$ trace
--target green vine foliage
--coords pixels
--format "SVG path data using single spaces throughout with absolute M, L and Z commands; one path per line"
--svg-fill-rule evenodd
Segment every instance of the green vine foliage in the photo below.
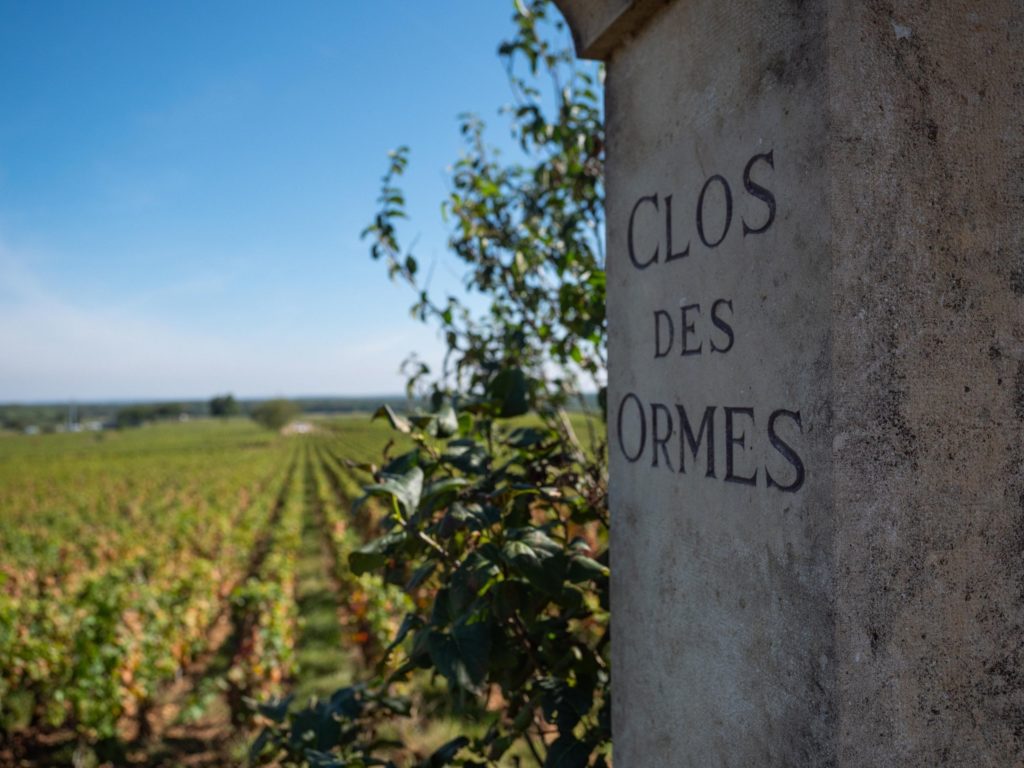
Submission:
M 605 366 L 605 284 L 603 252 L 602 129 L 598 73 L 577 66 L 570 50 L 551 41 L 568 41 L 559 16 L 547 0 L 515 3 L 515 33 L 500 48 L 516 101 L 510 116 L 523 161 L 503 164 L 486 142 L 483 122 L 471 116 L 461 122 L 467 150 L 454 167 L 446 210 L 451 229 L 450 249 L 466 264 L 468 286 L 489 298 L 489 309 L 480 317 L 453 296 L 438 303 L 420 283 L 418 259 L 400 245 L 399 226 L 405 215 L 400 180 L 409 159 L 406 148 L 392 153 L 374 222 L 365 231 L 374 258 L 385 261 L 392 278 L 408 282 L 416 290 L 415 316 L 440 326 L 449 349 L 443 370 L 435 373 L 420 363 L 412 372 L 409 390 L 426 395 L 430 411 L 406 416 L 384 407 L 378 414 L 411 439 L 414 449 L 371 468 L 376 482 L 365 491 L 386 509 L 376 538 L 349 558 L 354 573 L 376 572 L 405 589 L 418 609 L 408 614 L 377 665 L 376 678 L 290 715 L 286 701 L 262 709 L 270 722 L 252 751 L 260 760 L 319 766 L 358 766 L 407 764 L 409 752 L 385 737 L 393 721 L 419 709 L 416 681 L 432 677 L 448 686 L 450 710 L 462 715 L 467 733 L 420 756 L 423 766 L 512 765 L 523 758 L 545 767 L 607 766 L 611 761 L 606 478 L 602 429 L 585 445 L 564 409 L 578 401 L 582 383 L 601 387 Z

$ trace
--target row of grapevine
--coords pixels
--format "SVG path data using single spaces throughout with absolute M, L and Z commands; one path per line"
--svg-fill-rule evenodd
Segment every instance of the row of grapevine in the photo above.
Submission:
M 0 440 L 0 554 L 0 735 L 13 730 L 70 727 L 86 742 L 115 738 L 133 718 L 144 731 L 148 709 L 162 688 L 209 646 L 209 628 L 227 605 L 242 602 L 257 546 L 273 526 L 275 539 L 287 536 L 289 505 L 280 508 L 277 490 L 286 484 L 288 445 L 274 436 L 266 437 L 246 424 L 211 424 L 191 428 L 157 427 L 98 440 L 88 435 L 48 436 L 35 442 Z M 269 555 L 260 566 L 260 576 L 278 567 Z
M 349 565 L 349 555 L 365 544 L 370 525 L 364 521 L 379 514 L 373 504 L 365 503 L 355 506 L 362 495 L 361 485 L 337 455 L 333 441 L 318 441 L 315 447 L 316 459 L 314 472 L 334 560 L 335 577 L 341 587 L 347 639 L 360 650 L 367 667 L 373 664 L 391 641 L 405 612 L 405 598 L 400 589 L 386 583 L 377 574 L 355 575 Z
M 296 558 L 302 531 L 303 500 L 302 493 L 307 447 L 303 445 L 293 456 L 268 522 L 267 530 L 256 548 L 250 576 L 230 594 L 233 655 L 227 677 L 229 705 L 235 725 L 244 725 L 252 711 L 251 703 L 281 697 L 286 681 L 295 673 L 294 649 L 298 617 L 294 598 Z

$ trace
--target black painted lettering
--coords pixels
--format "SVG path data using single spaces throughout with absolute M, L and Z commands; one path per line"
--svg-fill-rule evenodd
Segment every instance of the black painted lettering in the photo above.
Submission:
M 748 485 L 756 485 L 757 479 L 757 468 L 752 476 L 737 475 L 735 471 L 734 446 L 746 447 L 745 434 L 741 432 L 737 437 L 735 433 L 734 417 L 738 415 L 748 416 L 751 420 L 751 424 L 754 425 L 754 409 L 747 407 L 724 407 L 725 416 L 726 472 L 724 481 Z
M 723 176 L 717 174 L 710 177 L 705 183 L 702 189 L 698 200 L 696 218 L 698 234 L 701 241 L 706 247 L 715 248 L 725 239 L 731 224 L 733 203 L 731 191 L 727 181 Z M 710 243 L 705 234 L 704 223 L 704 204 L 706 194 L 711 184 L 716 181 L 720 184 L 723 190 L 725 201 L 725 219 L 721 234 L 718 239 Z
M 734 343 L 734 333 L 730 324 L 721 317 L 720 308 L 724 307 L 728 308 L 730 317 L 732 314 L 732 304 L 731 300 L 723 299 L 718 299 L 712 304 L 711 316 L 712 322 L 718 329 L 724 333 L 727 338 L 725 346 L 718 346 L 712 338 L 711 343 L 711 349 L 712 353 L 726 353 L 731 349 Z
M 617 418 L 617 426 L 618 440 L 622 454 L 631 463 L 635 462 L 640 458 L 644 451 L 646 443 L 646 417 L 643 405 L 635 393 L 627 393 L 620 403 Z M 635 403 L 638 416 L 640 420 L 640 434 L 639 445 L 636 450 L 632 455 L 627 450 L 624 443 L 623 434 L 623 416 L 626 403 L 631 400 Z
M 683 258 L 689 255 L 690 247 L 689 239 L 683 250 L 677 253 L 673 252 L 672 195 L 665 196 L 666 218 L 666 239 L 667 253 L 665 261 L 667 262 Z
M 794 493 L 802 487 L 805 477 L 805 468 L 801 459 L 794 449 L 779 437 L 776 431 L 775 424 L 777 418 L 784 416 L 794 421 L 802 435 L 802 425 L 799 411 L 792 411 L 781 409 L 772 412 L 768 422 L 768 434 L 771 444 L 793 467 L 795 471 L 795 476 L 792 482 L 787 485 L 780 484 L 770 474 L 766 466 L 765 470 L 768 488 L 776 487 L 781 491 Z
M 694 333 L 695 327 L 694 323 L 687 323 L 687 312 L 693 309 L 699 317 L 700 313 L 700 304 L 686 305 L 681 307 L 681 332 L 682 356 L 699 355 L 703 346 L 702 342 L 695 348 L 689 348 L 687 340 L 689 335 Z
M 696 438 L 683 405 L 676 404 L 680 425 L 680 449 L 679 460 L 680 464 L 679 473 L 685 473 L 685 452 L 688 445 L 696 464 L 701 444 L 706 439 L 706 477 L 715 478 L 714 414 L 716 410 L 716 406 L 709 406 L 705 408 L 702 420 Z
M 674 343 L 674 324 L 669 313 L 663 310 L 654 310 L 655 334 L 655 358 L 659 358 L 668 355 L 671 350 Z M 667 340 L 664 346 L 662 346 L 662 339 L 661 330 L 663 326 L 662 319 L 664 319 L 667 329 Z
M 652 204 L 656 211 L 659 210 L 658 198 L 657 194 L 639 198 L 633 208 L 629 218 L 627 236 L 628 254 L 631 261 L 637 269 L 644 269 L 658 261 L 660 245 L 655 247 L 653 254 L 644 262 L 640 262 L 637 258 L 634 245 L 634 229 L 635 219 L 638 210 L 643 204 L 648 203 Z
M 764 161 L 774 170 L 773 155 L 773 150 L 767 153 L 755 155 L 749 160 L 744 169 L 743 180 L 746 191 L 752 196 L 765 203 L 768 210 L 767 218 L 762 225 L 755 227 L 749 226 L 743 219 L 743 235 L 763 233 L 773 224 L 776 214 L 776 201 L 772 192 L 751 179 L 751 172 L 755 164 L 759 161 Z
M 671 438 L 674 431 L 671 413 L 668 407 L 660 403 L 651 403 L 652 433 L 652 467 L 659 467 L 659 448 L 668 468 L 672 469 L 667 443 Z M 661 435 L 659 429 L 659 413 L 664 413 L 667 423 L 667 434 Z

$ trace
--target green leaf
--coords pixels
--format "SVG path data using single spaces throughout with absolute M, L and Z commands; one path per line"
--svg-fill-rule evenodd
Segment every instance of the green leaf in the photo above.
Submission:
M 453 627 L 451 637 L 457 650 L 460 662 L 465 671 L 468 678 L 474 685 L 478 685 L 484 681 L 487 675 L 491 641 L 489 626 L 484 621 L 464 618 Z
M 584 677 L 575 685 L 570 685 L 566 680 L 552 677 L 540 681 L 539 687 L 544 691 L 541 702 L 546 719 L 557 726 L 560 734 L 571 736 L 574 728 L 590 711 L 593 705 L 593 678 Z
M 481 195 L 488 197 L 494 197 L 498 196 L 500 191 L 497 185 L 493 181 L 486 179 L 480 179 L 477 184 L 477 188 Z
M 310 768 L 352 768 L 352 764 L 330 753 L 311 749 L 304 750 L 304 756 Z
M 443 438 L 448 437 L 456 433 L 459 429 L 459 421 L 456 413 L 453 407 L 449 404 L 444 404 L 437 413 L 437 436 Z
M 446 743 L 432 754 L 426 761 L 420 764 L 425 768 L 441 768 L 452 764 L 458 752 L 470 743 L 470 739 L 464 736 L 460 736 Z
M 463 472 L 469 474 L 481 474 L 486 472 L 490 459 L 490 455 L 484 446 L 469 438 L 450 441 L 442 457 L 442 461 L 446 462 Z
M 432 661 L 439 671 L 453 686 L 473 691 L 486 679 L 490 649 L 490 631 L 488 625 L 481 621 L 461 620 L 453 626 L 451 633 L 445 633 L 435 630 L 431 631 L 428 638 L 428 645 Z
M 551 744 L 543 768 L 586 768 L 591 750 L 587 745 L 579 741 L 570 734 L 563 734 Z
M 365 487 L 367 495 L 381 496 L 385 497 L 390 496 L 396 499 L 407 515 L 411 516 L 416 510 L 419 504 L 423 488 L 424 472 L 417 466 L 412 466 L 405 474 L 395 475 L 381 473 L 382 482 Z
M 355 575 L 360 576 L 378 570 L 386 564 L 387 560 L 386 556 L 378 552 L 368 552 L 357 550 L 350 553 L 348 557 L 349 568 Z
M 496 524 L 500 518 L 500 511 L 493 507 L 484 507 L 479 504 L 472 504 L 466 505 L 456 501 L 449 506 L 437 529 L 438 535 L 444 539 L 449 539 L 459 531 L 465 528 L 476 531 L 482 530 Z
M 551 430 L 545 430 L 528 427 L 515 429 L 510 435 L 507 442 L 510 447 L 517 448 L 526 448 L 538 445 L 550 438 L 552 434 Z
M 380 708 L 385 711 L 403 716 L 408 716 L 412 709 L 411 702 L 407 699 L 399 697 L 385 695 L 377 698 L 376 700 Z M 401 743 L 390 742 L 385 740 L 379 740 L 375 743 L 382 746 L 402 746 Z
M 506 561 L 513 570 L 523 576 L 534 586 L 551 596 L 559 596 L 566 577 L 567 565 L 565 554 L 560 546 L 539 529 L 521 529 L 513 533 L 502 549 Z
M 434 572 L 437 567 L 437 562 L 429 561 L 415 570 L 404 587 L 405 592 L 412 592 L 419 588 Z
M 488 396 L 496 404 L 499 416 L 506 418 L 524 415 L 530 410 L 528 378 L 521 368 L 511 368 L 500 371 L 489 384 L 488 391 Z
M 368 543 L 362 547 L 350 553 L 348 559 L 350 569 L 358 576 L 378 569 L 384 566 L 394 550 L 398 548 L 408 540 L 404 530 L 395 530 Z
M 257 705 L 259 713 L 276 723 L 283 723 L 287 714 L 290 704 L 295 696 L 291 695 L 282 699 L 276 698 L 268 702 Z
M 398 414 L 389 405 L 382 405 L 373 415 L 372 420 L 382 417 L 386 417 L 390 423 L 392 427 L 403 433 L 408 434 L 412 432 L 412 425 L 406 418 Z
M 334 700 L 340 691 L 333 695 L 329 702 L 317 702 L 314 706 L 298 711 L 292 715 L 290 741 L 294 749 L 328 750 L 335 745 L 341 743 L 342 735 L 341 721 L 335 716 L 345 711 L 334 704 Z
M 432 437 L 437 435 L 437 417 L 431 414 L 414 414 L 409 417 L 409 421 L 415 428 Z
M 331 696 L 328 702 L 323 705 L 325 715 L 333 719 L 336 714 L 351 719 L 355 719 L 361 715 L 364 708 L 363 693 L 360 686 L 348 686 L 336 690 Z
M 427 512 L 449 504 L 461 488 L 471 485 L 469 480 L 459 477 L 451 477 L 437 481 L 428 486 L 423 495 L 422 504 Z
M 451 576 L 448 594 L 448 610 L 451 617 L 460 617 L 473 607 L 473 603 L 484 588 L 490 581 L 500 575 L 500 570 L 497 565 L 479 553 L 475 552 L 469 555 Z
M 402 643 L 410 631 L 420 628 L 423 624 L 423 620 L 419 616 L 410 613 L 405 616 L 395 637 L 391 643 L 387 647 L 385 652 L 389 653 Z
M 263 751 L 265 747 L 269 744 L 272 734 L 271 728 L 264 728 L 250 747 L 249 752 L 249 761 L 252 762 L 256 760 Z
M 569 580 L 575 583 L 579 583 L 590 580 L 596 580 L 608 578 L 610 574 L 609 569 L 592 559 L 582 555 L 573 555 L 570 561 L 568 576 Z
M 563 550 L 561 545 L 550 537 L 542 528 L 532 527 L 526 528 L 514 529 L 509 532 L 510 537 L 514 539 L 528 544 L 535 549 L 550 554 L 561 554 Z
M 383 475 L 403 475 L 419 464 L 419 450 L 415 449 L 397 457 L 388 463 L 381 471 Z

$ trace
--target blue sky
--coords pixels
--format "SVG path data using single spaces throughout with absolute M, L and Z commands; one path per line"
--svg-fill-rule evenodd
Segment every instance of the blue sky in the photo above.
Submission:
M 507 122 L 497 110 L 511 99 L 496 46 L 511 31 L 509 0 L 397 0 L 305 2 L 77 2 L 0 0 L 0 360 L 0 401 L 204 397 L 227 390 L 241 396 L 398 393 L 404 384 L 397 367 L 410 350 L 437 362 L 441 347 L 433 331 L 409 319 L 410 291 L 389 282 L 381 264 L 372 262 L 358 234 L 370 219 L 388 149 L 408 143 L 413 155 L 405 184 L 421 262 L 435 260 L 433 288 L 455 291 L 462 269 L 446 251 L 439 207 L 447 188 L 445 169 L 461 152 L 456 115 L 469 109 L 487 118 L 494 140 L 507 143 Z

